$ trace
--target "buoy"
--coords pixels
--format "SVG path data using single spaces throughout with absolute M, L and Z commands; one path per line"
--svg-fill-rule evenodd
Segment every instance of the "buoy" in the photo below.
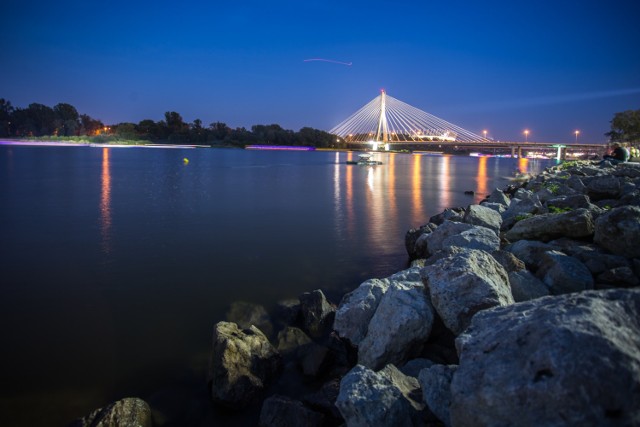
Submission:
M 183 162 L 185 165 L 189 163 L 189 159 L 187 158 L 183 158 Z

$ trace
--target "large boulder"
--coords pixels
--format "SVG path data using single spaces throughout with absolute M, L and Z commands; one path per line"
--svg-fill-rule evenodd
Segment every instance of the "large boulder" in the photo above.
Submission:
M 357 365 L 341 380 L 340 391 L 336 404 L 348 427 L 367 427 L 418 426 L 422 425 L 420 418 L 420 414 L 425 405 L 418 399 L 420 387 L 417 379 L 403 375 L 394 365 L 389 365 L 379 372 L 375 372 L 361 365 Z
M 209 378 L 211 397 L 214 402 L 233 409 L 238 409 L 250 404 L 255 397 L 259 395 L 276 375 L 281 367 L 282 360 L 280 355 L 261 331 L 254 326 L 243 330 L 239 328 L 237 324 L 229 322 L 219 322 L 214 326 L 213 342 Z
M 470 205 L 467 209 L 463 218 L 463 222 L 474 225 L 477 225 L 485 227 L 493 231 L 499 236 L 500 229 L 502 222 L 502 218 L 500 214 L 491 208 L 479 205 Z
M 536 274 L 549 289 L 551 294 L 555 295 L 586 290 L 593 289 L 594 283 L 593 277 L 588 269 L 582 262 L 575 258 L 558 251 L 546 251 L 542 256 L 542 263 Z
M 324 415 L 307 407 L 300 401 L 294 400 L 285 396 L 274 395 L 264 401 L 261 410 L 259 424 L 260 427 L 295 427 L 299 426 L 318 427 L 323 427 L 325 418 Z
M 510 288 L 515 302 L 521 302 L 549 295 L 549 288 L 540 280 L 527 270 L 522 270 L 518 271 L 513 271 L 508 273 Z
M 457 365 L 435 365 L 423 370 L 419 373 L 419 380 L 422 390 L 424 402 L 438 419 L 447 427 L 451 426 L 450 415 L 449 411 L 451 403 L 451 384 L 453 376 L 457 369 Z
M 498 203 L 508 207 L 510 205 L 511 201 L 507 195 L 501 190 L 497 188 L 492 191 L 492 193 L 484 200 L 488 203 Z
M 452 401 L 450 410 L 452 425 L 500 426 L 517 425 L 531 426 L 546 425 L 637 425 L 640 421 L 640 306 L 640 290 L 616 290 L 594 291 L 543 298 L 506 307 L 500 307 L 478 313 L 467 330 L 457 338 L 456 345 L 460 355 L 460 362 L 451 385 Z
M 474 228 L 474 225 L 459 222 L 445 221 L 431 233 L 426 235 L 423 237 L 426 241 L 426 248 L 425 255 L 427 256 L 435 253 L 448 246 L 444 241 L 448 238 L 452 236 L 458 235 L 463 232 Z
M 346 338 L 354 345 L 359 345 L 366 335 L 368 330 L 369 323 L 375 312 L 384 294 L 389 289 L 390 281 L 382 279 L 371 279 L 364 282 L 357 288 L 344 296 L 335 314 L 334 329 L 342 338 Z
M 415 259 L 421 256 L 416 250 L 416 243 L 420 237 L 424 235 L 432 232 L 437 226 L 436 224 L 430 223 L 414 229 L 410 229 L 405 236 L 405 247 L 410 259 Z
M 526 268 L 535 272 L 539 268 L 541 261 L 541 257 L 544 252 L 555 249 L 555 247 L 549 244 L 535 240 L 520 240 L 506 246 L 505 246 L 504 250 L 509 252 L 525 263 Z
M 442 247 L 444 248 L 456 246 L 469 249 L 475 249 L 487 251 L 492 251 L 500 249 L 500 239 L 495 231 L 489 229 L 483 226 L 473 226 L 473 227 L 458 234 L 451 235 L 442 241 Z
M 241 329 L 246 329 L 253 325 L 262 331 L 266 336 L 270 337 L 273 333 L 273 326 L 269 315 L 264 306 L 244 301 L 236 301 L 231 304 L 226 314 L 226 321 L 236 323 Z
M 596 220 L 595 229 L 594 242 L 615 254 L 621 255 L 630 258 L 640 258 L 640 225 L 640 207 L 634 206 L 625 206 L 612 209 L 602 215 Z
M 144 400 L 137 398 L 124 398 L 99 409 L 84 417 L 73 422 L 69 427 L 108 427 L 112 426 L 153 427 L 151 410 L 149 406 Z
M 589 178 L 585 181 L 587 188 L 587 193 L 592 200 L 613 199 L 617 199 L 621 193 L 621 181 L 616 177 L 612 175 L 606 175 L 604 176 L 600 176 Z
M 473 316 L 479 311 L 495 306 L 513 304 L 514 300 L 509 287 L 508 276 L 504 268 L 487 252 L 470 249 L 439 261 L 422 269 L 421 273 L 424 285 L 428 290 L 434 307 L 446 327 L 456 335 L 461 333 L 469 324 Z
M 591 236 L 594 232 L 594 221 L 591 211 L 587 209 L 582 208 L 564 213 L 556 214 L 543 214 L 524 219 L 518 222 L 509 230 L 505 234 L 506 239 L 512 242 L 517 240 L 528 239 L 547 241 L 561 237 L 569 237 L 578 238 Z
M 304 293 L 299 296 L 300 304 L 300 309 L 304 327 L 310 336 L 314 338 L 319 338 L 329 333 L 335 317 L 335 306 L 329 302 L 321 290 L 316 290 Z
M 361 341 L 358 350 L 358 363 L 373 369 L 379 369 L 389 363 L 400 365 L 419 352 L 423 343 L 427 341 L 434 321 L 434 311 L 421 283 L 417 286 L 409 286 L 394 282 L 382 298 L 369 324 L 366 337 Z

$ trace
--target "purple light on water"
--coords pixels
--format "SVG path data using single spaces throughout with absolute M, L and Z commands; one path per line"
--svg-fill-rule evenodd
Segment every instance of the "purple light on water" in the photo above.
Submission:
M 276 150 L 299 151 L 314 151 L 316 147 L 300 146 L 284 146 L 262 145 L 249 145 L 244 148 L 246 149 L 269 150 Z

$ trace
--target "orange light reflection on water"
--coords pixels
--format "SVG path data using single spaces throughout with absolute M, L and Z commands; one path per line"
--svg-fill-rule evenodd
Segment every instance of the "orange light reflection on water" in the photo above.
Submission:
M 110 245 L 112 220 L 110 207 L 111 191 L 111 178 L 110 173 L 109 150 L 108 148 L 103 148 L 102 170 L 101 181 L 100 221 L 102 241 L 102 249 L 105 254 L 109 254 L 111 249 Z
M 415 225 L 424 221 L 422 191 L 422 185 L 421 166 L 422 156 L 413 156 L 412 186 L 412 196 L 413 204 L 412 221 Z
M 446 207 L 450 207 L 452 206 L 450 193 L 451 185 L 450 181 L 452 178 L 450 171 L 450 156 L 442 156 L 442 160 L 441 165 L 440 172 L 438 176 L 438 181 L 440 185 L 440 206 Z
M 527 173 L 528 169 L 528 165 L 529 159 L 525 157 L 520 157 L 518 160 L 518 166 L 519 172 L 523 174 Z
M 488 157 L 484 156 L 480 156 L 482 157 L 478 157 L 479 165 L 478 163 L 477 184 L 476 194 L 484 198 L 487 192 L 487 161 Z

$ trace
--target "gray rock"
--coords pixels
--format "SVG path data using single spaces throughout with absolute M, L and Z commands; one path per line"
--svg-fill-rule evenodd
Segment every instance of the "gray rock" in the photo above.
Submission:
M 226 314 L 226 320 L 237 324 L 240 328 L 245 329 L 249 328 L 253 325 L 262 331 L 268 337 L 273 334 L 273 326 L 270 318 L 264 306 L 244 301 L 237 301 L 232 303 Z
M 457 246 L 463 248 L 490 251 L 498 250 L 500 247 L 500 239 L 494 231 L 482 226 L 473 226 L 473 227 L 458 234 L 454 234 L 449 236 L 442 241 L 442 247 L 444 248 Z
M 304 326 L 311 337 L 318 338 L 323 336 L 329 333 L 334 321 L 335 313 L 336 309 L 334 305 L 329 302 L 321 290 L 313 290 L 315 291 L 304 293 L 299 296 L 301 313 Z
M 594 223 L 592 213 L 586 209 L 578 209 L 570 212 L 555 214 L 546 214 L 538 215 L 519 221 L 509 230 L 505 234 L 506 239 L 512 242 L 523 239 L 547 241 L 561 237 L 571 237 L 576 238 L 592 236 L 594 232 Z
M 281 356 L 261 331 L 254 326 L 243 330 L 239 329 L 235 323 L 225 322 L 219 322 L 214 326 L 213 345 L 210 367 L 209 380 L 212 400 L 216 403 L 234 409 L 239 409 L 249 404 L 268 384 L 275 377 L 281 366 Z
M 519 271 L 509 272 L 508 276 L 511 291 L 515 302 L 527 301 L 549 295 L 549 289 L 546 285 L 527 270 L 523 270 Z
M 591 203 L 588 196 L 581 194 L 579 195 L 567 196 L 563 196 L 550 199 L 546 203 L 547 208 L 551 211 L 553 207 L 554 208 L 562 210 L 570 210 L 582 208 L 589 209 L 593 209 L 597 207 Z
M 471 319 L 478 311 L 500 305 L 506 305 L 514 303 L 509 286 L 507 271 L 487 252 L 476 250 L 468 250 L 452 257 L 441 259 L 436 263 L 422 269 L 421 273 L 425 286 L 428 290 L 434 307 L 446 327 L 456 335 L 461 333 L 469 324 Z
M 284 325 L 292 325 L 296 324 L 299 319 L 300 315 L 300 301 L 296 298 L 292 298 L 283 300 L 277 302 L 274 313 L 274 317 L 279 324 Z
M 567 186 L 571 188 L 580 194 L 584 194 L 587 192 L 587 188 L 581 178 L 575 175 L 570 176 L 567 181 Z
M 506 196 L 502 190 L 496 188 L 492 192 L 485 200 L 489 203 L 498 203 L 508 207 L 510 205 L 511 201 L 508 196 Z
M 503 204 L 491 202 L 482 201 L 479 205 L 486 207 L 495 211 L 501 215 L 506 211 L 507 207 Z
M 587 188 L 587 193 L 592 200 L 613 199 L 619 198 L 621 194 L 621 183 L 619 179 L 611 175 L 606 175 L 604 176 L 599 176 L 590 178 L 585 181 Z
M 593 289 L 594 283 L 593 277 L 585 265 L 576 258 L 567 255 L 558 251 L 547 251 L 542 256 L 542 262 L 536 274 L 549 289 L 551 294 L 556 295 Z
M 490 208 L 478 205 L 470 205 L 467 209 L 463 218 L 463 222 L 474 225 L 482 226 L 494 231 L 498 236 L 502 222 L 502 218 L 500 214 Z
M 410 287 L 393 281 L 388 290 L 382 298 L 369 324 L 366 337 L 360 342 L 358 353 L 358 363 L 373 369 L 378 369 L 389 363 L 402 364 L 417 353 L 428 338 L 431 330 L 434 318 L 433 310 L 423 287 Z
M 435 365 L 427 369 L 422 370 L 419 375 L 419 382 L 421 386 L 424 400 L 428 407 L 445 426 L 451 426 L 450 416 L 451 394 L 451 384 L 453 376 L 457 369 L 457 365 Z
M 443 244 L 444 240 L 452 236 L 457 235 L 475 227 L 472 225 L 459 222 L 446 221 L 432 232 L 425 237 L 427 250 L 425 252 L 425 258 L 435 253 L 440 250 L 444 249 L 447 245 Z
M 524 262 L 516 257 L 514 254 L 505 250 L 497 250 L 490 253 L 497 262 L 504 267 L 507 272 L 512 272 L 524 270 L 527 268 Z
M 130 397 L 122 399 L 110 404 L 107 406 L 96 410 L 90 414 L 72 423 L 69 427 L 108 427 L 112 426 L 135 427 L 153 427 L 151 410 L 148 404 L 142 399 Z
M 309 344 L 313 341 L 301 329 L 294 327 L 287 327 L 279 332 L 277 338 L 278 343 L 277 345 L 277 349 L 282 355 L 286 355 L 296 351 L 301 347 Z
M 463 208 L 446 208 L 442 213 L 432 216 L 429 220 L 429 222 L 438 225 L 442 225 L 445 221 L 460 222 L 462 221 L 465 212 Z
M 316 377 L 327 367 L 328 361 L 329 349 L 322 345 L 313 342 L 300 348 L 299 354 L 303 375 L 311 377 Z
M 640 240 L 640 207 L 632 206 L 625 206 L 612 209 L 602 215 L 596 220 L 595 229 L 594 242 L 615 254 L 621 255 L 630 258 L 640 258 L 640 246 L 638 243 Z
M 428 359 L 422 358 L 417 358 L 409 361 L 398 369 L 404 374 L 411 377 L 418 378 L 420 372 L 424 369 L 429 368 L 434 365 L 434 362 Z
M 538 197 L 534 195 L 531 199 L 521 200 L 514 199 L 509 207 L 502 215 L 503 221 L 500 229 L 504 231 L 509 229 L 522 218 L 543 213 L 547 213 Z
M 600 274 L 597 278 L 597 282 L 600 284 L 604 284 L 617 287 L 632 287 L 640 285 L 640 280 L 634 273 L 630 267 L 620 267 L 608 270 Z
M 504 250 L 514 254 L 519 259 L 523 261 L 528 269 L 534 272 L 538 269 L 541 262 L 543 252 L 555 249 L 552 245 L 542 242 L 534 240 L 520 240 L 516 242 L 505 246 Z
M 365 427 L 418 426 L 422 425 L 420 418 L 420 413 L 425 405 L 414 396 L 420 393 L 420 387 L 417 379 L 405 376 L 392 365 L 389 366 L 377 373 L 361 365 L 357 365 L 341 380 L 340 392 L 336 401 L 336 405 L 349 427 Z
M 357 288 L 344 296 L 335 314 L 334 329 L 340 336 L 347 339 L 354 345 L 359 345 L 366 335 L 368 330 L 369 323 L 375 312 L 384 294 L 389 288 L 389 280 L 371 279 L 364 282 Z
M 305 406 L 302 402 L 278 395 L 274 395 L 264 401 L 261 410 L 259 424 L 260 427 L 295 427 L 299 426 L 320 427 L 324 425 L 325 418 L 323 414 L 316 412 Z
M 637 425 L 640 413 L 640 290 L 594 291 L 544 298 L 481 312 L 474 317 L 471 326 L 456 340 L 461 362 L 452 382 L 451 420 L 453 425 L 496 426 L 519 425 L 523 426 L 606 425 Z
M 419 257 L 418 253 L 416 253 L 416 243 L 419 238 L 425 234 L 431 233 L 438 225 L 431 223 L 415 229 L 411 229 L 406 233 L 405 238 L 405 247 L 411 260 Z

